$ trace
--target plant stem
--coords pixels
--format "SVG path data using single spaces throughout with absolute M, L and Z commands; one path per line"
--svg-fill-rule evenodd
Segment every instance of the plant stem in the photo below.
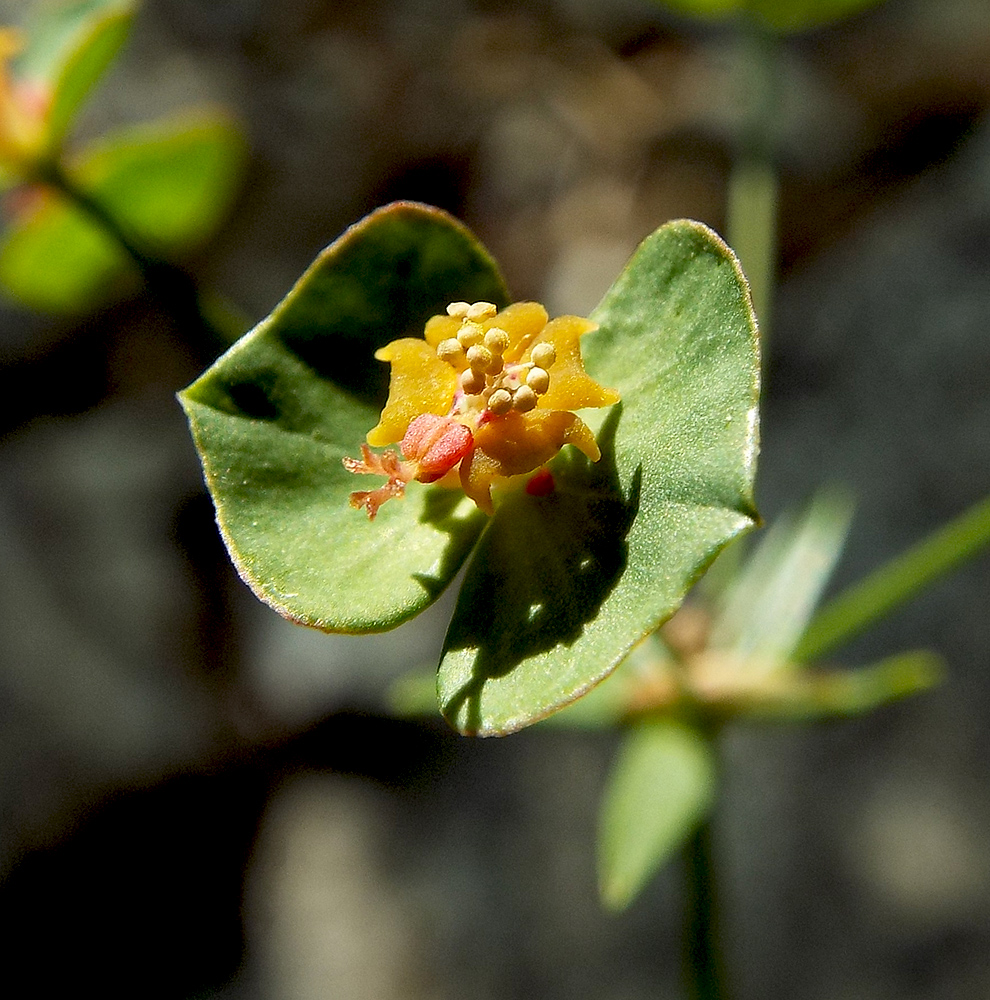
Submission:
M 687 1000 L 726 1000 L 728 993 L 725 987 L 720 937 L 716 869 L 713 844 L 713 818 L 711 810 L 685 843 L 682 850 L 685 877 L 682 952 L 684 984 Z M 719 738 L 722 724 L 699 714 L 694 721 L 711 749 L 716 769 L 716 783 L 720 780 Z
M 719 932 L 712 838 L 712 825 L 710 817 L 698 828 L 685 845 L 684 854 L 686 865 L 686 890 L 683 951 L 684 971 L 687 997 L 691 1000 L 725 1000 L 727 995 L 722 984 L 722 965 Z
M 727 239 L 739 257 L 749 282 L 755 311 L 765 339 L 770 325 L 770 315 L 777 268 L 777 202 L 778 184 L 775 131 L 779 109 L 779 38 L 754 17 L 746 16 L 741 19 L 739 35 L 740 85 L 746 104 L 741 124 L 735 161 L 729 178 L 727 197 Z

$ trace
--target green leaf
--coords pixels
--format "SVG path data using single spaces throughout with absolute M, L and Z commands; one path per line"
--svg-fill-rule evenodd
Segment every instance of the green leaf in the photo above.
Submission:
M 795 658 L 802 660 L 817 659 L 841 645 L 887 614 L 990 545 L 990 496 L 983 499 L 901 555 L 881 567 L 831 600 L 811 621 L 795 652 Z
M 18 76 L 51 88 L 51 105 L 48 120 L 48 144 L 53 150 L 59 145 L 69 128 L 76 113 L 93 87 L 109 66 L 127 37 L 136 8 L 135 0 L 85 0 L 78 3 L 48 4 L 27 31 L 28 43 L 16 66 Z
M 88 147 L 72 166 L 71 176 L 75 183 L 99 202 L 135 242 L 150 254 L 174 255 L 184 253 L 210 236 L 226 216 L 242 176 L 246 155 L 245 141 L 237 124 L 222 113 L 212 112 L 194 116 L 189 115 L 117 132 Z
M 756 516 L 752 500 L 758 433 L 758 338 L 745 281 L 729 248 L 700 223 L 681 221 L 665 225 L 644 242 L 593 315 L 601 328 L 584 338 L 587 369 L 596 380 L 621 392 L 622 402 L 612 409 L 598 437 L 603 456 L 597 465 L 563 452 L 554 465 L 557 488 L 547 497 L 513 494 L 498 508 L 469 565 L 446 641 L 438 679 L 442 713 L 460 732 L 497 736 L 533 723 L 581 696 L 610 673 L 638 642 L 674 612 L 693 583 L 726 542 L 753 525 Z
M 894 701 L 920 693 L 940 683 L 946 673 L 941 658 L 929 651 L 920 650 L 896 654 L 874 664 L 854 669 L 815 670 L 809 669 L 779 674 L 760 687 L 734 698 L 733 713 L 748 719 L 803 720 L 859 715 Z
M 878 5 L 884 0 L 655 0 L 662 6 L 705 19 L 722 19 L 743 14 L 750 14 L 774 29 L 785 31 L 798 31 L 829 23 Z
M 785 666 L 813 614 L 841 551 L 848 530 L 852 509 L 850 499 L 834 490 L 820 492 L 799 517 L 780 517 L 744 565 L 726 594 L 724 605 L 713 623 L 708 643 L 709 648 L 730 651 L 750 660 L 752 670 L 773 669 Z
M 598 849 L 599 888 L 603 903 L 614 912 L 626 908 L 704 818 L 714 801 L 716 780 L 713 753 L 700 732 L 669 719 L 637 724 L 625 737 L 603 795 L 599 820 Z
M 138 287 L 138 275 L 130 260 L 112 237 L 84 212 L 70 207 L 59 196 L 47 195 L 41 204 L 28 210 L 26 216 L 11 226 L 0 244 L 0 281 L 6 293 L 33 310 L 61 313 L 83 313 L 101 304 L 116 292 Z
M 239 129 L 224 116 L 201 117 L 159 123 L 116 133 L 85 150 L 71 166 L 70 181 L 109 214 L 131 242 L 150 256 L 177 257 L 208 237 L 222 221 L 233 199 L 243 168 L 245 149 Z M 56 312 L 85 312 L 138 281 L 136 267 L 112 236 L 88 212 L 57 192 L 45 192 L 40 205 L 26 208 L 11 225 L 0 248 L 0 281 L 9 293 L 31 308 Z
M 258 596 L 288 618 L 329 631 L 364 632 L 389 629 L 427 607 L 451 581 L 486 519 L 461 493 L 411 483 L 404 501 L 385 504 L 373 523 L 348 505 L 349 493 L 363 485 L 342 467 L 341 458 L 357 454 L 368 430 L 376 424 L 387 384 L 387 366 L 373 359 L 374 350 L 397 337 L 421 334 L 425 320 L 454 300 L 508 302 L 504 284 L 493 261 L 464 227 L 439 210 L 400 202 L 372 213 L 324 251 L 275 310 L 179 397 L 187 413 L 217 511 L 217 519 L 235 565 Z

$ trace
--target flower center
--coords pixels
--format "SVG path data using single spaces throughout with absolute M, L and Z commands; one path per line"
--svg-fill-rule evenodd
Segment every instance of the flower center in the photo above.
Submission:
M 532 347 L 529 361 L 507 363 L 502 356 L 510 346 L 510 334 L 496 326 L 483 327 L 484 322 L 493 318 L 498 310 L 494 304 L 486 302 L 453 302 L 447 308 L 448 315 L 462 322 L 455 337 L 442 340 L 436 348 L 438 357 L 459 372 L 458 386 L 449 415 L 475 429 L 493 419 L 513 411 L 523 413 L 531 411 L 550 386 L 550 369 L 557 358 L 553 343 L 539 342 Z

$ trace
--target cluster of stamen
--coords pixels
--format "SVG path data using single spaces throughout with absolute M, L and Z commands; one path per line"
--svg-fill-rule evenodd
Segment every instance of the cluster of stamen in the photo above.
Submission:
M 467 399 L 468 408 L 480 408 L 495 416 L 501 416 L 513 411 L 524 413 L 534 409 L 540 396 L 548 391 L 550 383 L 549 370 L 556 359 L 555 347 L 546 341 L 535 344 L 530 353 L 531 361 L 506 364 L 502 356 L 510 344 L 509 333 L 495 325 L 485 330 L 482 324 L 496 315 L 497 307 L 489 302 L 454 302 L 447 306 L 447 314 L 462 323 L 455 337 L 441 341 L 437 347 L 437 357 L 459 370 L 463 367 L 459 380 L 460 389 Z

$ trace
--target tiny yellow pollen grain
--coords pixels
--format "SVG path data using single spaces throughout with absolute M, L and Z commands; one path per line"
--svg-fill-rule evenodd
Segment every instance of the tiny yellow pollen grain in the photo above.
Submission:
M 537 403 L 537 396 L 533 389 L 527 385 L 522 385 L 514 392 L 512 400 L 512 405 L 514 409 L 521 413 L 527 412 L 533 409 Z
M 483 320 L 493 317 L 497 312 L 497 307 L 492 303 L 483 301 L 479 301 L 472 304 L 469 308 L 466 315 L 469 320 Z
M 466 349 L 482 342 L 484 334 L 481 326 L 476 323 L 466 321 L 457 334 L 457 338 L 461 345 Z
M 556 352 L 554 346 L 547 342 L 542 342 L 535 345 L 531 352 L 531 359 L 536 366 L 543 369 L 549 369 L 554 363 L 556 359 Z
M 549 373 L 544 369 L 540 367 L 533 367 L 526 376 L 526 384 L 530 388 L 538 395 L 546 393 L 549 387 L 550 381 Z

